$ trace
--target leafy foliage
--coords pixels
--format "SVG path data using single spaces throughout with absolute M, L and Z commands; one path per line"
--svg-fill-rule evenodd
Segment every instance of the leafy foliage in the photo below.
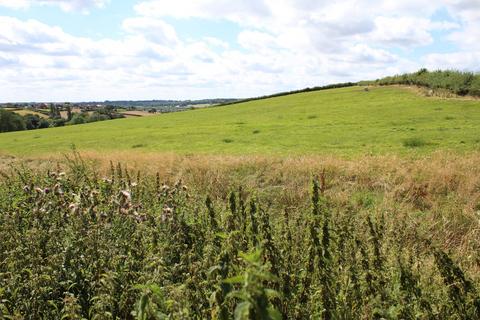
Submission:
M 465 95 L 480 96 L 480 75 L 469 72 L 463 72 L 452 70 L 448 70 L 444 71 L 440 70 L 434 71 L 429 71 L 426 69 L 422 69 L 414 73 L 409 73 L 387 77 L 373 81 L 360 82 L 363 84 L 391 85 L 395 84 L 410 85 L 416 85 L 426 87 L 432 89 L 444 89 L 458 95 L 465 96 Z
M 0 108 L 0 133 L 2 132 L 17 131 L 25 130 L 26 126 L 24 121 L 22 117 L 10 111 L 5 110 Z
M 462 261 L 457 262 L 424 236 L 410 237 L 415 231 L 388 225 L 384 212 L 375 213 L 365 201 L 364 209 L 334 202 L 328 197 L 325 173 L 314 179 L 310 205 L 289 208 L 289 214 L 281 207 L 260 202 L 252 191 L 232 191 L 227 199 L 213 198 L 181 181 L 170 184 L 162 183 L 160 176 L 143 176 L 111 163 L 110 175 L 103 177 L 76 155 L 68 161 L 69 168 L 45 172 L 20 167 L 1 174 L 0 183 L 0 315 L 8 319 L 305 319 L 477 319 L 480 313 L 479 283 L 461 268 Z

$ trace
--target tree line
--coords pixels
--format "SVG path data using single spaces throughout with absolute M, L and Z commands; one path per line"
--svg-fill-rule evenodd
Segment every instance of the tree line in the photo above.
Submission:
M 12 111 L 0 108 L 0 132 L 5 132 L 29 130 L 42 129 L 52 127 L 58 127 L 68 125 L 74 125 L 107 120 L 122 118 L 126 117 L 125 116 L 115 111 L 115 108 L 108 106 L 97 110 L 91 113 L 85 112 L 76 113 L 72 112 L 71 108 L 67 106 L 67 114 L 66 119 L 62 117 L 59 109 L 57 106 L 51 105 L 47 114 L 49 119 L 44 118 L 37 114 L 31 113 L 23 115 L 18 114 Z
M 345 83 L 339 83 L 327 85 L 323 86 L 309 87 L 302 89 L 282 92 L 270 95 L 266 95 L 257 97 L 242 99 L 236 100 L 231 102 L 223 103 L 216 106 L 223 106 L 236 104 L 243 103 L 251 101 L 260 100 L 289 95 L 308 92 L 325 90 L 337 88 L 350 87 L 358 85 L 358 83 L 354 82 L 347 82 Z

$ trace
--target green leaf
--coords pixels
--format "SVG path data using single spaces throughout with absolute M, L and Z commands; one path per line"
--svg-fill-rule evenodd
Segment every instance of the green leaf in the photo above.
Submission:
M 249 253 L 240 252 L 239 255 L 241 257 L 246 261 L 252 263 L 259 262 L 262 254 L 262 250 L 260 249 L 255 249 L 255 250 Z
M 215 233 L 215 236 L 220 238 L 223 239 L 228 239 L 228 234 L 224 232 L 219 232 Z
M 281 296 L 279 292 L 275 290 L 271 289 L 267 289 L 269 288 L 265 289 L 265 293 L 268 298 L 281 298 Z
M 234 313 L 234 319 L 237 320 L 248 320 L 251 306 L 250 302 L 240 302 L 236 307 Z
M 223 283 L 234 284 L 238 284 L 243 283 L 245 279 L 244 275 L 239 275 L 223 280 Z
M 280 312 L 276 309 L 272 307 L 269 307 L 267 310 L 268 314 L 270 319 L 275 320 L 281 320 L 282 318 L 282 316 Z

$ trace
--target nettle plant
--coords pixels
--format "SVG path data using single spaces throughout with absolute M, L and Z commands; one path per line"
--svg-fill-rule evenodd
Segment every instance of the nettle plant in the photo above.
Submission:
M 11 319 L 325 319 L 475 319 L 480 317 L 480 300 L 477 281 L 462 268 L 462 263 L 424 236 L 412 237 L 413 232 L 376 206 L 374 200 L 340 204 L 330 197 L 325 172 L 313 180 L 311 201 L 286 208 L 260 197 L 253 190 L 237 185 L 223 197 L 211 197 L 194 185 L 187 187 L 184 182 L 128 170 L 119 164 L 113 164 L 105 177 L 77 156 L 67 161 L 68 167 L 47 171 L 19 167 L 3 172 L 0 181 L 0 318 Z

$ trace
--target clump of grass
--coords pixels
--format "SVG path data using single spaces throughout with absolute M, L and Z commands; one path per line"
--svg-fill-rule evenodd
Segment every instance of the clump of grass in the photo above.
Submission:
M 259 134 L 261 131 L 257 129 L 256 129 L 251 132 L 254 134 Z
M 306 118 L 309 119 L 315 119 L 319 117 L 316 115 L 310 115 Z
M 235 140 L 228 138 L 226 138 L 222 140 L 223 142 L 229 144 L 229 143 L 233 143 L 234 141 Z
M 423 147 L 429 144 L 426 140 L 420 137 L 412 137 L 403 140 L 403 146 L 409 148 L 418 148 Z
M 146 144 L 134 144 L 136 145 L 132 145 L 132 149 L 141 148 L 146 146 Z

